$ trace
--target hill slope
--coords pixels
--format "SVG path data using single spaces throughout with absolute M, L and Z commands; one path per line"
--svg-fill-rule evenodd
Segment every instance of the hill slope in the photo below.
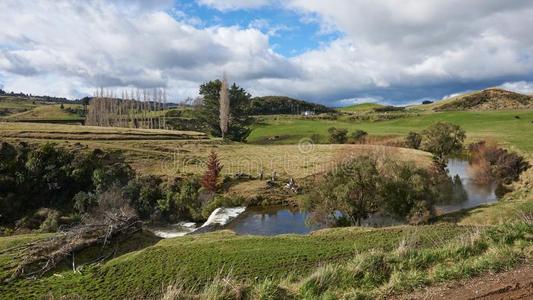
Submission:
M 332 110 L 324 105 L 312 103 L 283 96 L 266 96 L 262 97 L 255 97 L 251 99 L 251 114 L 258 115 L 288 114 L 300 114 L 306 111 L 311 111 L 315 113 L 322 113 L 331 112 Z
M 433 109 L 436 111 L 450 111 L 473 110 L 501 110 L 524 109 L 528 109 L 533 108 L 533 97 L 501 89 L 487 89 L 479 92 L 463 95 L 456 98 L 451 101 L 447 101 L 444 103 L 437 103 Z
M 339 108 L 336 110 L 343 112 L 357 112 L 372 111 L 376 108 L 380 108 L 385 106 L 377 103 L 359 103 L 361 104 L 356 104 L 344 107 Z

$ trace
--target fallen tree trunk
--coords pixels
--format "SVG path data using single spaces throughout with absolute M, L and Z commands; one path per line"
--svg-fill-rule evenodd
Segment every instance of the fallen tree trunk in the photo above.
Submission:
M 40 277 L 56 267 L 62 261 L 78 252 L 90 247 L 97 246 L 105 246 L 113 240 L 117 238 L 127 238 L 142 229 L 142 224 L 136 216 L 125 219 L 117 219 L 112 222 L 105 224 L 101 224 L 79 225 L 61 233 L 57 236 L 43 241 L 29 243 L 16 250 L 24 252 L 22 261 L 16 268 L 11 277 L 6 280 L 8 282 L 23 277 Z

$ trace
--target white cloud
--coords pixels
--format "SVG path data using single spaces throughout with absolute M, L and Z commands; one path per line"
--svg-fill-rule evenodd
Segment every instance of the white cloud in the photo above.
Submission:
M 297 76 L 297 68 L 270 49 L 268 36 L 253 28 L 244 29 L 237 27 L 216 27 L 201 29 L 175 19 L 168 14 L 157 9 L 124 10 L 122 6 L 105 2 L 38 1 L 24 2 L 7 0 L 0 3 L 0 10 L 16 12 L 0 18 L 0 45 L 6 45 L 0 49 L 0 71 L 7 79 L 4 84 L 6 88 L 30 92 L 44 91 L 38 85 L 55 78 L 72 82 L 72 88 L 59 88 L 55 85 L 48 85 L 49 93 L 56 93 L 60 96 L 74 97 L 84 93 L 77 81 L 84 82 L 85 87 L 111 86 L 168 87 L 176 94 L 182 94 L 195 85 L 195 95 L 200 82 L 219 77 L 226 70 L 233 80 L 245 81 L 260 78 L 269 78 Z M 40 77 L 48 79 L 25 81 L 25 77 Z
M 179 97 L 195 96 L 199 83 L 219 77 L 226 70 L 230 78 L 257 95 L 281 94 L 328 103 L 337 99 L 355 99 L 368 95 L 401 101 L 430 97 L 437 98 L 462 90 L 475 89 L 484 84 L 510 81 L 503 86 L 528 91 L 532 84 L 515 82 L 533 78 L 533 38 L 529 28 L 533 28 L 533 2 L 524 0 L 509 1 L 491 0 L 374 0 L 290 0 L 286 1 L 270 0 L 197 0 L 203 5 L 221 10 L 252 9 L 275 5 L 279 8 L 295 10 L 307 22 L 318 22 L 323 32 L 340 31 L 341 37 L 294 57 L 286 58 L 277 53 L 269 38 L 283 38 L 283 32 L 290 29 L 284 24 L 275 24 L 261 18 L 260 10 L 253 11 L 258 17 L 245 28 L 234 26 L 205 27 L 205 21 L 175 9 L 171 0 L 135 1 L 89 1 L 45 0 L 27 1 L 1 0 L 0 11 L 9 11 L 0 20 L 0 83 L 5 89 L 53 94 L 59 96 L 79 96 L 98 86 L 168 87 L 170 94 Z M 321 38 L 314 35 L 307 38 Z
M 528 94 L 533 95 L 533 82 L 519 81 L 517 82 L 508 82 L 501 85 L 501 88 L 511 91 L 519 93 Z
M 207 6 L 223 11 L 242 9 L 254 9 L 269 5 L 275 1 L 269 0 L 196 0 L 199 4 Z

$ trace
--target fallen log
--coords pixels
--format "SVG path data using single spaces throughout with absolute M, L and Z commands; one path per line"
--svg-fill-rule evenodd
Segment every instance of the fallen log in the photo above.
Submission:
M 117 238 L 126 238 L 134 234 L 142 229 L 142 224 L 136 216 L 125 220 L 116 220 L 112 223 L 108 224 L 103 224 L 79 225 L 52 238 L 37 242 L 33 242 L 21 247 L 17 250 L 25 252 L 24 257 L 11 276 L 6 282 L 12 281 L 21 277 L 30 278 L 40 277 L 55 268 L 59 263 L 81 251 L 87 248 L 95 246 L 105 246 L 109 243 Z

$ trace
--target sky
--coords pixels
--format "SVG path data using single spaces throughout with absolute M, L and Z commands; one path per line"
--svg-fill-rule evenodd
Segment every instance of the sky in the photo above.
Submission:
M 518 92 L 533 93 L 533 1 L 529 0 L 275 0 L 79 0 L 34 0 L 30 1 L 0 0 L 0 88 L 9 91 L 74 98 L 91 95 L 96 88 L 103 87 L 118 91 L 125 88 L 165 88 L 172 101 L 198 96 L 199 84 L 227 75 L 230 81 L 235 82 L 255 96 L 283 95 L 333 106 L 340 106 L 364 102 L 377 102 L 391 104 L 408 104 L 444 98 L 464 92 L 491 87 L 501 87 Z

